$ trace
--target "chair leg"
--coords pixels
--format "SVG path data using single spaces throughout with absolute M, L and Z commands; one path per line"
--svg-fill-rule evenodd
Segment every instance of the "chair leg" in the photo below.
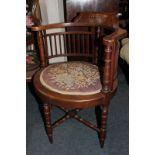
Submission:
M 48 103 L 43 103 L 43 111 L 44 115 L 45 125 L 46 130 L 50 143 L 53 143 L 53 130 L 51 122 L 51 115 L 52 105 Z
M 101 109 L 101 126 L 99 134 L 99 136 L 101 148 L 103 148 L 106 135 L 106 126 L 107 120 L 108 110 L 108 106 L 101 105 L 100 107 Z

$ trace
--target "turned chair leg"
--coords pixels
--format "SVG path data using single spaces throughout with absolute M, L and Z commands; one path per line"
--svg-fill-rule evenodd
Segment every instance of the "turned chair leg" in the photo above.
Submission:
M 53 130 L 51 122 L 51 115 L 52 105 L 48 103 L 43 103 L 43 111 L 44 115 L 45 125 L 46 130 L 50 143 L 53 143 Z
M 108 106 L 101 105 L 100 107 L 101 109 L 101 126 L 99 134 L 99 136 L 101 148 L 103 148 L 104 144 L 104 142 L 106 135 L 106 126 L 107 120 L 108 110 Z

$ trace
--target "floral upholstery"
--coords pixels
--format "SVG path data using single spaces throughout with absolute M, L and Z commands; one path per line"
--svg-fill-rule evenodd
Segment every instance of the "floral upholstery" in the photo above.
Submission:
M 95 94 L 101 91 L 102 87 L 101 85 L 100 78 L 99 74 L 98 67 L 89 63 L 83 62 L 62 62 L 64 63 L 59 63 L 50 65 L 44 69 L 41 73 L 40 78 L 41 83 L 47 88 L 50 90 L 63 94 L 76 95 L 86 95 Z

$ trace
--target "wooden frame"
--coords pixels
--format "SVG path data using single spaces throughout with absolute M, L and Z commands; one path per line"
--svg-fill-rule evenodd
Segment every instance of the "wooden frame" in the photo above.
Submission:
M 87 126 L 93 129 L 99 133 L 99 138 L 101 147 L 103 147 L 106 134 L 106 125 L 108 112 L 108 108 L 110 100 L 116 91 L 118 86 L 117 75 L 117 69 L 118 57 L 119 51 L 118 40 L 124 36 L 126 32 L 125 30 L 119 28 L 117 24 L 110 19 L 109 24 L 99 22 L 67 23 L 60 23 L 45 25 L 34 27 L 32 27 L 32 31 L 36 31 L 38 35 L 38 43 L 40 51 L 41 70 L 35 74 L 33 81 L 34 87 L 37 94 L 40 98 L 42 100 L 44 112 L 44 117 L 47 134 L 51 143 L 54 141 L 52 137 L 54 128 L 61 124 L 66 120 L 73 118 L 77 120 Z M 96 94 L 92 95 L 65 95 L 51 91 L 43 86 L 40 80 L 40 74 L 49 64 L 47 59 L 62 55 L 62 53 L 62 52 L 53 56 L 53 55 L 49 57 L 47 50 L 50 45 L 47 44 L 47 37 L 54 35 L 63 35 L 63 34 L 67 35 L 74 34 L 72 35 L 85 34 L 89 34 L 94 40 L 94 47 L 92 53 L 87 53 L 79 55 L 84 57 L 92 57 L 92 64 L 99 65 L 102 87 L 102 91 Z M 101 126 L 97 127 L 77 115 L 78 111 L 87 108 L 94 107 L 99 105 L 101 109 Z M 57 106 L 62 110 L 66 112 L 66 115 L 54 123 L 51 123 L 51 111 L 53 106 Z M 73 29 L 68 32 L 58 33 L 59 32 L 47 33 L 48 29 L 71 28 L 76 28 L 78 27 L 79 29 L 85 27 L 90 32 L 86 32 L 82 30 L 78 32 Z M 81 53 L 73 51 L 73 53 L 67 52 L 71 50 L 68 44 L 68 49 L 63 55 L 76 57 Z M 101 30 L 103 28 L 110 29 L 108 30 L 112 32 L 108 35 L 103 34 Z M 98 51 L 101 50 L 102 55 L 101 59 L 98 59 Z M 98 60 L 103 60 L 103 64 L 98 63 Z M 90 44 L 85 44 L 86 50 Z M 79 46 L 79 40 L 77 36 L 77 43 Z M 110 14 L 109 17 L 114 16 L 114 14 Z M 73 38 L 72 42 L 73 44 L 75 40 Z M 69 45 L 69 42 L 69 38 L 67 41 Z M 80 49 L 81 47 L 77 47 Z M 74 50 L 74 44 L 73 47 Z M 99 47 L 102 46 L 102 48 Z

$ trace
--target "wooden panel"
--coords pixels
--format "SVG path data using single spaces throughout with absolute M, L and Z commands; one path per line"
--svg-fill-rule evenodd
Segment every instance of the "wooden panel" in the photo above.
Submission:
M 104 12 L 102 11 L 109 12 L 119 12 L 119 0 L 64 0 L 65 12 L 65 20 L 68 22 L 72 20 L 77 14 L 77 13 L 82 12 L 87 12 L 85 11 L 92 12 L 90 11 L 95 12 Z

